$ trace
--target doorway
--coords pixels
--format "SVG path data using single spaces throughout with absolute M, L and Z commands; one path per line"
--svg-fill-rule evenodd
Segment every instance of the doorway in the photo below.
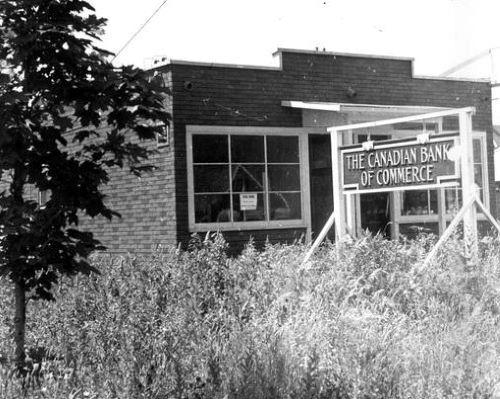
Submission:
M 390 193 L 386 192 L 377 193 L 360 194 L 360 220 L 362 231 L 368 230 L 371 234 L 380 234 L 386 238 L 391 238 L 391 229 L 390 225 L 391 219 L 391 214 Z
M 313 241 L 318 235 L 333 211 L 333 190 L 331 156 L 331 142 L 330 135 L 320 134 L 309 134 L 309 155 L 311 227 Z M 369 193 L 356 196 L 355 207 L 357 214 L 357 226 L 363 230 L 367 230 L 373 234 L 381 234 L 387 238 L 391 238 L 391 216 L 392 206 L 390 193 L 383 192 L 381 193 Z M 371 139 L 375 141 L 391 139 L 389 135 L 372 135 Z M 367 140 L 367 135 L 360 134 L 355 136 L 355 141 L 359 143 Z M 328 239 L 335 241 L 335 229 L 331 228 L 327 235 Z
M 309 158 L 310 180 L 310 198 L 312 239 L 314 240 L 318 235 L 333 211 L 333 188 L 331 162 L 331 142 L 330 135 L 322 134 L 309 134 Z M 331 228 L 327 235 L 328 238 L 333 241 L 335 236 L 335 230 Z

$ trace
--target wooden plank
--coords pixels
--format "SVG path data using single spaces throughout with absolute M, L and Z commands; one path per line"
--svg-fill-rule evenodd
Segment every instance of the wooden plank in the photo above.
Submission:
M 463 218 L 466 213 L 476 200 L 475 196 L 472 196 L 463 206 L 455 216 L 451 222 L 427 256 L 424 261 L 422 265 L 417 271 L 421 271 L 428 267 L 432 259 L 434 258 L 438 251 L 444 243 L 451 235 L 460 222 Z
M 498 233 L 500 233 L 500 225 L 497 221 L 491 214 L 484 204 L 478 198 L 476 201 L 476 203 L 479 207 L 480 209 L 494 227 L 497 229 Z
M 464 111 L 459 113 L 460 154 L 462 198 L 477 197 L 477 188 L 474 179 L 473 160 L 472 121 L 472 116 L 470 112 Z M 470 206 L 464 214 L 464 240 L 466 244 L 466 249 L 471 259 L 476 259 L 477 255 L 477 243 L 478 239 L 477 224 L 477 217 L 475 207 Z
M 341 175 L 342 177 L 341 164 L 339 158 L 339 135 L 337 131 L 330 131 L 331 141 L 332 174 L 333 186 L 333 211 L 335 214 L 335 235 L 337 243 L 341 239 L 345 231 L 344 212 L 345 214 L 344 203 L 344 197 L 342 193 L 342 186 Z
M 307 263 L 314 252 L 319 246 L 326 236 L 328 232 L 334 223 L 335 219 L 335 212 L 332 212 L 332 213 L 318 236 L 311 247 L 306 254 L 306 255 L 302 263 L 303 266 Z

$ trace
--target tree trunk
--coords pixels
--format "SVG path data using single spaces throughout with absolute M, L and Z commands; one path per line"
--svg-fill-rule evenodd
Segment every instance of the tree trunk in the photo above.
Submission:
M 15 365 L 18 372 L 22 374 L 24 372 L 25 360 L 25 334 L 26 312 L 26 298 L 25 287 L 22 282 L 15 282 L 14 297 L 15 303 L 14 332 L 15 352 L 14 357 Z
M 25 358 L 25 333 L 26 311 L 26 290 L 23 273 L 21 271 L 20 275 L 14 278 L 14 304 L 15 308 L 14 315 L 14 336 L 15 352 L 14 356 L 15 366 L 18 372 L 24 374 Z M 11 185 L 12 200 L 14 207 L 14 214 L 12 220 L 13 226 L 10 226 L 15 230 L 21 230 L 23 227 L 23 210 L 24 202 L 23 198 L 24 186 L 26 178 L 26 171 L 21 161 L 14 169 L 13 178 Z M 10 248 L 8 248 L 10 261 L 18 259 L 21 254 L 16 250 L 12 253 Z M 14 263 L 10 267 L 21 267 Z

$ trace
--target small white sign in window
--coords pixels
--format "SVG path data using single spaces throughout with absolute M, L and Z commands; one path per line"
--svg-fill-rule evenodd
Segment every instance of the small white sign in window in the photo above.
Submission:
M 256 210 L 257 208 L 257 193 L 250 193 L 248 194 L 240 194 L 240 210 L 243 211 Z

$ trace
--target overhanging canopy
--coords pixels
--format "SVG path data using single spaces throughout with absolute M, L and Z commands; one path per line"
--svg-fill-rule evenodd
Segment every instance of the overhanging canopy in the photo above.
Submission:
M 281 102 L 282 106 L 307 110 L 331 111 L 341 113 L 357 115 L 363 115 L 368 116 L 372 114 L 374 116 L 380 117 L 380 115 L 396 115 L 405 116 L 422 114 L 445 110 L 449 110 L 451 108 L 428 106 L 416 106 L 394 105 L 362 104 L 327 102 L 315 102 L 301 101 L 285 100 Z

